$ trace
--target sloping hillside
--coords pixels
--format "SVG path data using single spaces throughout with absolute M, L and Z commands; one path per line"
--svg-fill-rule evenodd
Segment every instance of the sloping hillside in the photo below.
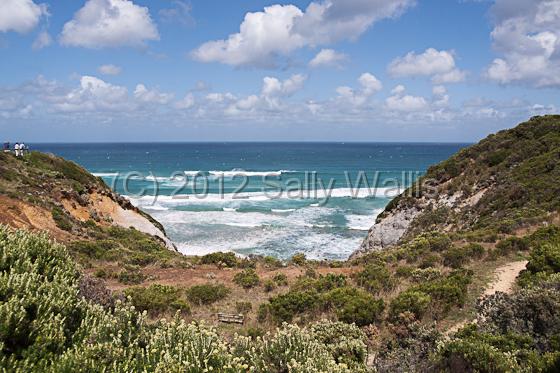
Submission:
M 100 239 L 98 233 L 100 228 L 120 227 L 126 229 L 131 228 L 148 235 L 169 249 L 176 250 L 165 234 L 164 227 L 148 215 L 131 205 L 129 201 L 111 191 L 105 183 L 74 163 L 52 155 L 34 152 L 20 159 L 9 153 L 0 153 L 0 222 L 19 228 L 49 232 L 51 236 L 63 242 L 70 242 L 87 239 Z
M 560 209 L 560 115 L 534 117 L 512 129 L 502 131 L 489 136 L 477 144 L 462 150 L 447 160 L 430 168 L 418 182 L 392 201 L 378 218 L 355 257 L 367 251 L 389 247 L 408 241 L 420 233 L 433 230 L 459 233 L 470 236 L 491 237 L 501 233 L 509 234 L 526 226 L 553 219 Z

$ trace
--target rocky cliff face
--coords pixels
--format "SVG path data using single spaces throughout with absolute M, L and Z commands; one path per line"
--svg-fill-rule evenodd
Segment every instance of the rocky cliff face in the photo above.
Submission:
M 489 136 L 477 144 L 462 150 L 447 160 L 430 168 L 420 180 L 392 201 L 369 231 L 361 246 L 352 256 L 359 256 L 371 250 L 377 250 L 398 245 L 425 231 L 449 232 L 482 236 L 503 233 L 510 233 L 536 221 L 547 221 L 558 215 L 560 208 L 560 115 L 534 117 L 514 128 Z
M 88 239 L 92 226 L 106 227 L 117 226 L 128 229 L 132 228 L 153 237 L 169 249 L 176 250 L 172 242 L 168 239 L 162 226 L 150 216 L 135 207 L 125 198 L 115 193 L 100 179 L 95 177 L 74 163 L 52 155 L 33 152 L 21 160 L 10 154 L 0 153 L 0 222 L 16 227 L 49 232 L 54 237 L 63 242 Z

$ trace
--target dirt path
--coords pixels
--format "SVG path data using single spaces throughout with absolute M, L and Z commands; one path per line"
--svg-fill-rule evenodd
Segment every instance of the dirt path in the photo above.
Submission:
M 499 291 L 499 292 L 510 293 L 513 287 L 516 278 L 522 270 L 526 268 L 527 261 L 518 261 L 509 263 L 496 269 L 495 274 L 495 278 L 489 285 L 484 292 L 483 296 L 491 295 Z
M 513 289 L 516 279 L 520 272 L 525 269 L 527 262 L 528 261 L 521 261 L 511 262 L 495 269 L 492 282 L 490 282 L 481 296 L 488 296 L 498 292 L 510 293 Z M 468 320 L 462 320 L 445 331 L 444 335 L 448 336 L 454 334 L 469 322 Z

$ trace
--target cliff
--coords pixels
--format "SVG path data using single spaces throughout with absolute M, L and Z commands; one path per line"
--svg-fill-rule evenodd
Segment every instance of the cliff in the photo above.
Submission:
M 461 150 L 449 159 L 429 168 L 424 176 L 390 203 L 378 218 L 360 247 L 352 256 L 357 257 L 369 251 L 387 248 L 406 242 L 425 231 L 436 231 L 481 237 L 514 232 L 534 223 L 549 221 L 556 216 L 560 208 L 560 115 L 534 117 L 512 129 L 501 131 L 486 138 L 477 144 Z
M 62 242 L 68 243 L 80 240 L 99 239 L 99 228 L 118 227 L 125 229 L 133 229 L 152 238 L 170 250 L 175 250 L 173 243 L 168 239 L 162 226 L 150 216 L 135 207 L 126 199 L 113 192 L 100 178 L 95 177 L 77 164 L 49 154 L 33 152 L 20 159 L 9 153 L 0 153 L 0 222 L 17 228 L 39 231 L 47 231 L 53 237 Z

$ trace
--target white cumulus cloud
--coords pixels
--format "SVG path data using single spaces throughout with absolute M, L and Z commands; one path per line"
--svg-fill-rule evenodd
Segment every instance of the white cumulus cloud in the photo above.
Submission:
M 97 48 L 127 46 L 138 47 L 143 45 L 148 40 L 158 40 L 159 36 L 157 28 L 150 15 L 148 8 L 139 6 L 128 0 L 88 0 L 82 8 L 75 14 L 73 19 L 64 25 L 60 40 L 63 45 L 91 48 Z
M 42 15 L 48 15 L 48 7 L 44 4 L 37 4 L 30 0 L 2 0 L 0 7 L 0 32 L 14 31 L 20 33 L 27 33 L 34 29 L 38 24 Z
M 390 110 L 406 112 L 410 112 L 423 110 L 428 107 L 428 103 L 424 97 L 418 96 L 414 96 L 405 94 L 406 90 L 404 86 L 400 85 L 391 90 L 392 95 L 387 98 L 385 102 L 387 108 Z
M 134 98 L 139 101 L 143 103 L 152 104 L 166 104 L 170 102 L 173 98 L 173 94 L 167 93 L 162 93 L 155 89 L 149 89 L 143 84 L 137 84 L 137 85 L 134 91 Z
M 560 0 L 509 1 L 505 0 L 497 0 L 492 9 L 496 24 L 491 34 L 494 48 L 501 56 L 495 59 L 486 70 L 486 77 L 501 84 L 519 83 L 539 87 L 560 87 Z
M 338 96 L 338 101 L 349 102 L 352 106 L 357 107 L 364 105 L 370 97 L 382 89 L 383 85 L 375 76 L 369 73 L 363 73 L 358 79 L 359 87 L 357 90 L 347 86 L 341 86 L 336 89 Z
M 266 7 L 262 12 L 250 12 L 246 14 L 238 33 L 231 34 L 227 39 L 210 41 L 203 44 L 191 53 L 192 57 L 203 62 L 217 62 L 237 66 L 248 66 L 267 67 L 274 66 L 279 58 L 288 56 L 297 49 L 308 46 L 326 45 L 340 40 L 355 39 L 377 21 L 386 18 L 395 17 L 399 15 L 409 7 L 415 4 L 415 0 L 376 1 L 366 0 L 326 0 L 319 2 L 311 2 L 305 11 L 293 5 L 274 5 Z
M 452 52 L 443 50 L 439 51 L 433 48 L 428 48 L 422 53 L 418 54 L 414 52 L 410 52 L 403 57 L 397 58 L 390 63 L 388 67 L 388 71 L 392 76 L 399 77 L 430 76 L 435 84 L 454 83 L 464 81 L 466 77 L 466 73 L 456 67 L 455 59 Z
M 329 66 L 340 67 L 343 62 L 347 60 L 347 56 L 345 54 L 337 52 L 332 49 L 323 49 L 317 53 L 317 55 L 308 63 L 312 67 Z
M 80 86 L 74 89 L 62 96 L 52 96 L 51 99 L 54 103 L 54 107 L 59 111 L 70 112 L 116 110 L 121 110 L 128 106 L 128 92 L 126 88 L 121 86 L 113 85 L 95 77 L 89 76 L 82 76 L 80 80 Z
M 283 96 L 288 96 L 293 94 L 301 89 L 306 79 L 306 76 L 299 74 L 294 74 L 289 78 L 283 81 L 281 81 L 274 77 L 265 77 L 263 80 L 262 95 L 266 97 Z

